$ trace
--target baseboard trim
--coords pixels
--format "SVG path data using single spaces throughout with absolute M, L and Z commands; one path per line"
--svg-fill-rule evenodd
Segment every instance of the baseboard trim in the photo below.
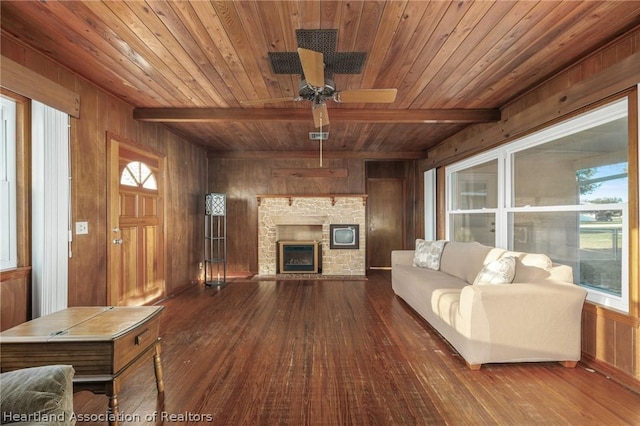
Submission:
M 605 362 L 596 359 L 589 355 L 583 353 L 580 363 L 581 364 L 586 367 L 594 370 L 608 378 L 636 393 L 640 394 L 640 380 L 629 374 L 616 368 Z

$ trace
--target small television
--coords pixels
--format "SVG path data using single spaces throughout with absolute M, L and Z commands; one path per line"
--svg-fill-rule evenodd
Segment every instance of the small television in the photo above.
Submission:
M 353 224 L 347 224 L 343 225 L 339 224 L 330 224 L 330 249 L 359 249 L 359 225 Z

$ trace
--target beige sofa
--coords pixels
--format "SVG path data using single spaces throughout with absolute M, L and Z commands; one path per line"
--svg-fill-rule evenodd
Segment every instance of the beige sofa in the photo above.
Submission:
M 581 314 L 587 291 L 573 283 L 571 267 L 561 265 L 554 265 L 546 255 L 511 252 L 475 243 L 447 242 L 441 252 L 439 270 L 414 266 L 414 250 L 392 251 L 392 285 L 394 292 L 416 311 L 456 349 L 471 369 L 478 369 L 486 363 L 557 361 L 568 367 L 574 367 L 581 356 Z M 493 261 L 508 256 L 515 257 L 515 276 L 511 284 L 471 285 L 483 267 Z

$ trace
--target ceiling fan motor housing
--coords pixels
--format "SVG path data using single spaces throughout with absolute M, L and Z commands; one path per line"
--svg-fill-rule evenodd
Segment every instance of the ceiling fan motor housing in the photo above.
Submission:
M 335 85 L 334 81 L 328 78 L 325 78 L 325 84 L 322 90 L 318 91 L 309 85 L 304 79 L 300 81 L 299 86 L 299 96 L 306 100 L 312 101 L 317 100 L 317 96 L 321 98 L 319 100 L 323 100 L 332 98 L 335 91 Z

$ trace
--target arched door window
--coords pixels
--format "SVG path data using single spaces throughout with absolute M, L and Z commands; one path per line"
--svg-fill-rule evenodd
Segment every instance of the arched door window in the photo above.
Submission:
M 151 190 L 157 190 L 157 184 L 156 179 L 152 171 L 145 163 L 138 161 L 134 161 L 128 163 L 122 172 L 120 180 L 120 184 L 126 186 L 139 187 Z

